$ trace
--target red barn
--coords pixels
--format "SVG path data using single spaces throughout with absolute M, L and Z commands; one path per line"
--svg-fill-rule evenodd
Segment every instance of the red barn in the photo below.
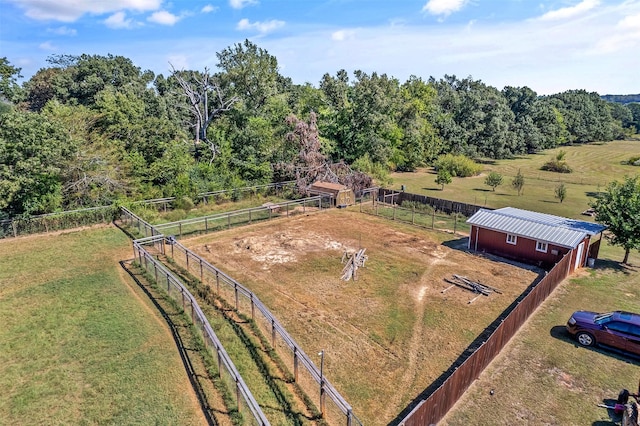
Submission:
M 571 252 L 572 257 L 571 270 L 584 266 L 589 258 L 597 259 L 600 238 L 592 242 L 592 237 L 602 233 L 606 227 L 599 224 L 508 207 L 495 210 L 481 209 L 467 220 L 471 227 L 468 247 L 470 250 L 486 252 L 510 259 L 533 264 L 549 268 L 559 261 L 565 254 Z

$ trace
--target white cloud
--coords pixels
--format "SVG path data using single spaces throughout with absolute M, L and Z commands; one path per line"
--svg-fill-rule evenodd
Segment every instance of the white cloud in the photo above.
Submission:
M 160 8 L 162 0 L 119 0 L 97 1 L 59 0 L 54 1 L 42 0 L 6 0 L 15 4 L 19 7 L 25 10 L 25 14 L 32 19 L 41 20 L 53 20 L 65 22 L 74 22 L 82 16 L 87 14 L 101 15 L 125 10 L 142 11 L 152 11 Z
M 442 15 L 447 16 L 454 12 L 460 11 L 467 2 L 467 0 L 430 0 L 423 6 L 422 11 L 434 15 Z
M 77 35 L 77 33 L 76 29 L 65 27 L 67 26 L 63 26 L 61 27 L 55 28 L 51 28 L 47 30 L 49 32 L 57 35 L 68 36 L 73 36 Z
M 285 22 L 284 21 L 274 20 L 260 22 L 258 21 L 252 23 L 247 19 L 243 19 L 238 22 L 236 28 L 239 30 L 255 30 L 262 34 L 266 34 L 284 26 Z
M 148 21 L 153 22 L 158 24 L 172 26 L 182 18 L 164 10 L 153 12 L 153 14 L 147 18 Z
M 202 13 L 210 13 L 216 11 L 217 11 L 218 8 L 213 6 L 209 4 L 206 4 L 201 10 Z
M 104 24 L 108 27 L 114 29 L 129 29 L 134 27 L 134 21 L 131 19 L 127 19 L 125 12 L 120 11 L 115 13 L 104 20 Z
M 53 45 L 50 41 L 47 41 L 40 44 L 39 47 L 41 50 L 50 51 L 56 51 L 57 49 L 57 47 Z
M 229 4 L 232 8 L 237 9 L 241 9 L 247 6 L 254 5 L 260 3 L 256 0 L 229 0 Z
M 331 35 L 331 39 L 337 41 L 343 41 L 347 39 L 350 39 L 354 37 L 356 33 L 354 30 L 340 30 L 333 32 Z
M 567 19 L 575 17 L 583 14 L 596 7 L 600 4 L 600 0 L 583 0 L 582 2 L 574 6 L 559 9 L 548 12 L 538 18 L 544 21 L 551 21 Z
M 595 47 L 591 52 L 593 54 L 602 54 L 621 51 L 631 52 L 640 50 L 640 14 L 626 16 L 618 22 L 616 26 L 598 41 Z
M 636 30 L 640 30 L 640 14 L 636 14 L 636 15 L 625 16 L 620 22 L 618 22 L 617 26 L 622 29 Z

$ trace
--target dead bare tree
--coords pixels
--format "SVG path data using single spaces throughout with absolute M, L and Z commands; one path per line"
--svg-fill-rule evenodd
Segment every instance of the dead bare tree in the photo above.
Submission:
M 207 130 L 212 121 L 226 111 L 230 110 L 232 106 L 238 99 L 236 96 L 226 99 L 221 88 L 211 75 L 208 68 L 205 68 L 203 73 L 198 73 L 191 71 L 177 71 L 170 63 L 171 67 L 172 75 L 181 87 L 183 95 L 186 97 L 193 120 L 190 124 L 194 131 L 194 143 L 196 147 L 201 142 L 206 143 L 212 153 L 209 165 L 213 162 L 219 151 L 217 144 L 207 138 Z M 190 78 L 185 78 L 185 75 Z
M 317 119 L 315 113 L 311 111 L 308 123 L 292 114 L 287 117 L 287 123 L 295 128 L 286 135 L 288 141 L 298 143 L 300 148 L 298 155 L 294 162 L 278 165 L 279 168 L 284 170 L 295 178 L 298 192 L 304 195 L 308 195 L 307 189 L 313 182 L 320 181 L 339 183 L 349 187 L 357 192 L 372 185 L 372 179 L 364 173 L 353 171 L 345 162 L 330 163 L 328 157 L 321 152 L 321 145 L 317 125 Z

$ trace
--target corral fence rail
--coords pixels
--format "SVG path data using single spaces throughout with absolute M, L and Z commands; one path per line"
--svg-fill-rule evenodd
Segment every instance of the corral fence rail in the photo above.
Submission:
M 379 201 L 384 198 L 376 195 L 375 189 L 364 190 L 363 196 L 360 199 L 359 206 L 360 212 L 377 216 L 430 229 L 456 234 L 462 232 L 468 233 L 470 228 L 466 221 L 467 217 L 463 212 L 454 212 L 449 214 L 434 208 L 416 208 L 415 204 L 410 208 L 403 207 L 391 202 L 391 197 L 386 197 L 386 201 Z M 471 211 L 469 210 L 463 209 L 463 211 Z
M 94 207 L 30 216 L 19 216 L 0 220 L 0 239 L 69 229 L 103 223 L 110 223 L 119 212 L 121 208 L 115 204 L 110 205 Z M 281 196 L 287 191 L 292 191 L 295 187 L 297 181 L 286 181 L 270 184 L 258 185 L 201 193 L 196 196 L 196 202 L 208 203 L 220 200 L 239 200 L 259 194 L 264 195 L 274 195 Z M 177 197 L 167 197 L 140 201 L 131 203 L 131 206 L 145 205 L 154 206 L 160 210 L 172 209 Z
M 258 195 L 275 195 L 280 196 L 288 190 L 293 190 L 296 185 L 296 181 L 284 181 L 275 183 L 248 186 L 229 189 L 205 192 L 197 194 L 194 200 L 196 204 L 201 203 L 206 204 L 223 200 L 230 200 L 237 201 Z M 176 197 L 166 197 L 162 198 L 143 200 L 132 203 L 132 205 L 152 205 L 164 211 L 173 207 L 173 204 L 179 199 Z
M 177 264 L 183 267 L 199 279 L 239 312 L 244 314 L 252 319 L 265 336 L 269 336 L 271 345 L 282 358 L 289 361 L 293 371 L 293 380 L 309 395 L 313 395 L 320 403 L 320 410 L 324 417 L 333 420 L 330 424 L 362 425 L 361 421 L 354 414 L 352 408 L 305 352 L 295 341 L 276 318 L 254 293 L 191 250 L 181 244 L 177 240 L 166 238 L 165 243 L 169 246 L 165 250 L 167 256 L 171 256 Z M 327 402 L 333 403 L 328 407 Z
M 215 290 L 216 294 L 232 306 L 239 312 L 251 317 L 265 336 L 270 336 L 272 346 L 283 359 L 291 358 L 294 379 L 306 393 L 320 402 L 320 410 L 327 419 L 337 419 L 329 424 L 338 424 L 345 423 L 349 426 L 359 426 L 363 424 L 354 413 L 352 408 L 309 357 L 300 347 L 276 318 L 255 294 L 232 278 L 180 243 L 172 236 L 163 236 L 162 225 L 155 226 L 151 225 L 123 206 L 121 220 L 147 237 L 133 241 L 140 246 L 144 244 L 153 244 L 158 252 L 171 257 L 178 264 L 200 279 L 202 283 Z M 310 203 L 331 206 L 331 200 L 321 196 L 317 196 L 293 202 L 281 203 L 283 205 L 302 205 Z M 134 247 L 134 254 L 138 259 L 139 251 Z M 219 215 L 224 219 L 228 213 Z M 235 212 L 229 213 L 233 218 Z M 153 274 L 157 274 L 155 268 Z
M 110 223 L 118 212 L 120 208 L 113 206 L 102 206 L 83 209 L 79 209 L 33 216 L 19 217 L 15 217 L 10 219 L 0 220 L 0 238 L 7 238 L 33 234 L 50 232 L 104 223 Z
M 435 424 L 443 418 L 468 388 L 501 350 L 536 309 L 569 274 L 571 263 L 571 253 L 567 253 L 540 281 L 531 285 L 519 300 L 505 311 L 500 317 L 500 323 L 484 342 L 444 379 L 440 385 L 429 395 L 417 404 L 409 414 L 399 424 L 403 426 L 419 426 Z
M 331 206 L 332 198 L 324 196 L 316 196 L 296 200 L 277 203 L 271 203 L 262 206 L 232 211 L 194 218 L 154 225 L 154 230 L 165 235 L 173 235 L 179 237 L 196 233 L 206 233 L 231 228 L 235 226 L 250 224 L 255 222 L 283 217 L 289 217 L 314 211 L 320 211 Z M 144 232 L 152 232 L 150 229 Z
M 262 410 L 239 373 L 219 340 L 205 315 L 192 295 L 177 277 L 170 272 L 162 263 L 146 250 L 145 246 L 151 245 L 161 252 L 164 247 L 164 235 L 155 235 L 146 238 L 133 241 L 133 247 L 135 258 L 138 262 L 155 280 L 157 285 L 165 289 L 167 294 L 177 302 L 190 317 L 193 323 L 201 331 L 207 349 L 213 349 L 220 378 L 229 386 L 235 387 L 236 400 L 238 411 L 244 415 L 248 409 L 250 415 L 257 424 L 266 426 L 270 424 Z

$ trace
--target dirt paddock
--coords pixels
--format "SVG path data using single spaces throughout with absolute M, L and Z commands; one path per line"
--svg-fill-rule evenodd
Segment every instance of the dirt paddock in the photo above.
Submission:
M 183 240 L 184 244 L 250 289 L 265 303 L 309 355 L 325 350 L 325 372 L 334 385 L 351 404 L 357 416 L 367 424 L 387 424 L 424 389 L 432 383 L 462 352 L 538 275 L 538 271 L 492 260 L 466 251 L 466 238 L 413 227 L 352 211 L 334 209 L 329 211 L 282 219 Z M 367 258 L 364 267 L 357 269 L 357 281 L 341 281 L 344 255 L 365 247 Z M 502 290 L 502 294 L 478 295 L 444 281 L 457 274 Z

